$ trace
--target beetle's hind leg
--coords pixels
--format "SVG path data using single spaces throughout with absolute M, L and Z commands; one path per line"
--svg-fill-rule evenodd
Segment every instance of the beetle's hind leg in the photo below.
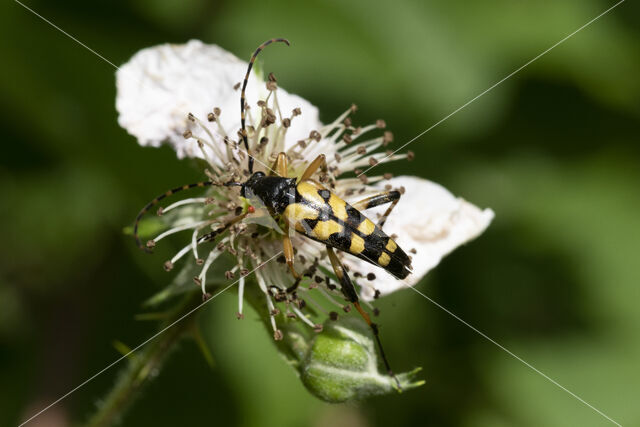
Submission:
M 386 369 L 389 376 L 393 377 L 399 390 L 402 390 L 399 381 L 393 372 L 387 359 L 379 336 L 379 333 L 377 324 L 373 323 L 368 313 L 361 307 L 357 293 L 342 263 L 331 246 L 326 245 L 327 252 L 334 271 L 341 284 L 342 291 L 345 296 L 354 306 L 372 330 L 375 338 Z
M 401 196 L 400 192 L 396 190 L 392 190 L 372 195 L 353 204 L 353 207 L 359 210 L 364 210 L 379 206 L 384 204 L 391 203 L 390 207 L 385 212 L 378 222 L 377 226 L 382 229 L 386 220 L 399 201 Z

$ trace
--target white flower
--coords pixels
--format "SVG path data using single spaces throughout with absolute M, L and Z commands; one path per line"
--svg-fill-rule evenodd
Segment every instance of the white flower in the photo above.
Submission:
M 226 130 L 234 130 L 230 137 L 235 138 L 235 131 L 240 128 L 240 90 L 234 90 L 234 85 L 242 81 L 248 64 L 216 45 L 205 45 L 200 41 L 192 40 L 183 45 L 166 44 L 141 50 L 117 71 L 117 89 L 116 108 L 119 114 L 118 122 L 144 146 L 149 145 L 158 147 L 164 142 L 170 143 L 180 157 L 203 157 L 195 140 L 186 140 L 182 134 L 193 125 L 187 119 L 188 113 L 193 113 L 195 117 L 204 118 L 217 107 L 222 113 L 220 119 Z M 279 89 L 277 94 L 281 111 L 289 113 L 298 106 L 303 114 L 293 122 L 285 138 L 284 148 L 288 149 L 299 140 L 307 137 L 310 130 L 320 128 L 317 108 L 302 98 Z M 246 89 L 247 105 L 255 107 L 257 99 L 265 99 L 269 91 L 257 79 L 251 78 Z M 214 136 L 221 137 L 214 126 L 213 131 Z M 214 158 L 217 164 L 221 159 Z
M 354 106 L 327 126 L 319 122 L 317 108 L 298 96 L 287 93 L 254 73 L 249 80 L 247 91 L 249 145 L 257 170 L 267 171 L 278 152 L 286 152 L 289 159 L 289 176 L 298 176 L 319 153 L 326 154 L 329 170 L 323 181 L 339 196 L 352 203 L 387 188 L 403 188 L 404 194 L 383 228 L 390 235 L 397 235 L 397 242 L 413 259 L 413 273 L 402 283 L 382 270 L 347 254 L 340 255 L 359 286 L 361 297 L 366 301 L 373 299 L 377 292 L 384 294 L 415 284 L 449 252 L 482 233 L 493 219 L 491 209 L 482 210 L 454 196 L 437 184 L 415 177 L 390 178 L 377 165 L 373 170 L 377 175 L 343 178 L 345 173 L 381 163 L 406 158 L 406 155 L 390 155 L 379 149 L 391 143 L 392 136 L 382 121 L 363 127 L 354 126 L 350 117 Z M 180 156 L 198 157 L 207 161 L 210 168 L 209 177 L 218 183 L 247 178 L 247 157 L 238 137 L 240 126 L 240 91 L 233 88 L 243 79 L 247 64 L 219 47 L 192 41 L 184 45 L 162 45 L 142 50 L 118 70 L 116 107 L 119 113 L 119 123 L 143 145 L 159 146 L 163 141 L 170 144 Z M 189 254 L 203 267 L 195 280 L 205 289 L 208 269 L 222 252 L 230 252 L 237 260 L 237 265 L 226 275 L 243 274 L 283 251 L 280 237 L 276 232 L 257 226 L 273 221 L 259 209 L 237 224 L 200 258 L 199 253 L 206 242 L 201 236 L 248 209 L 236 188 L 215 186 L 210 188 L 208 196 L 185 199 L 166 207 L 164 211 L 182 209 L 169 230 L 149 242 L 150 247 L 170 233 L 189 230 L 192 234 L 188 244 L 165 265 L 170 268 L 181 258 Z M 298 270 L 323 279 L 321 288 L 313 281 L 302 285 L 285 310 L 318 329 L 301 311 L 304 305 L 299 302 L 303 297 L 313 301 L 313 295 L 318 292 L 339 306 L 340 291 L 321 272 L 332 269 L 322 246 L 298 234 L 293 239 Z M 284 264 L 272 261 L 255 271 L 257 282 L 264 293 L 269 310 L 275 311 L 274 300 L 291 298 L 283 292 L 293 280 Z M 276 339 L 282 336 L 272 315 L 271 322 Z M 244 281 L 241 277 L 239 308 L 241 314 Z M 366 214 L 376 223 L 376 210 Z
M 401 176 L 386 182 L 396 188 L 405 188 L 405 193 L 385 224 L 385 229 L 397 236 L 396 242 L 413 257 L 413 272 L 402 282 L 387 273 L 378 273 L 378 269 L 354 257 L 345 257 L 344 262 L 354 270 L 362 272 L 365 277 L 370 272 L 376 275 L 374 287 L 383 296 L 405 287 L 417 284 L 424 275 L 438 264 L 443 257 L 461 245 L 475 238 L 487 228 L 495 215 L 491 209 L 482 210 L 460 198 L 456 198 L 447 190 L 438 184 L 417 177 Z M 375 291 L 370 287 L 363 287 L 360 295 L 366 299 L 373 299 Z M 381 213 L 385 208 L 373 208 L 374 213 Z

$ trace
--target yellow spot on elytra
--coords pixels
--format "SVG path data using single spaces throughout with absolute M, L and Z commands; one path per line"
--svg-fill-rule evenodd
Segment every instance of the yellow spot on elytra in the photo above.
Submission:
M 390 260 L 390 258 L 388 254 L 384 252 L 383 252 L 378 259 L 378 264 L 383 267 L 385 267 L 389 264 Z
M 343 221 L 347 221 L 348 216 L 346 210 L 346 202 L 334 194 L 332 193 L 328 202 L 333 212 L 334 216 Z
M 321 185 L 320 188 L 311 181 L 307 180 L 302 182 L 297 185 L 297 190 L 302 196 L 305 199 L 312 204 L 318 206 L 318 207 L 325 204 L 324 200 L 318 193 L 318 189 L 324 189 Z
M 287 206 L 283 214 L 283 217 L 288 224 L 288 225 L 294 227 L 298 231 L 304 233 L 307 231 L 303 225 L 302 221 L 306 219 L 312 220 L 317 219 L 318 215 L 318 211 L 311 206 L 301 203 L 294 203 Z
M 392 239 L 389 239 L 389 240 L 386 246 L 386 250 L 390 252 L 391 253 L 395 252 L 397 245 Z
M 328 239 L 330 235 L 335 233 L 339 233 L 343 231 L 343 226 L 332 220 L 327 221 L 319 221 L 313 230 L 313 236 L 319 240 L 324 241 Z
M 352 233 L 351 238 L 351 243 L 349 251 L 353 254 L 360 254 L 364 249 L 364 239 L 357 235 Z
M 361 233 L 365 235 L 369 235 L 372 234 L 375 229 L 375 225 L 369 219 L 365 219 L 357 228 Z

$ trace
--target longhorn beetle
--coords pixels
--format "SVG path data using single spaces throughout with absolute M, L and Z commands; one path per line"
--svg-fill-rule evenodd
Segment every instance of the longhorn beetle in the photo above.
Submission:
M 162 199 L 182 190 L 213 185 L 238 186 L 242 197 L 255 200 L 266 206 L 270 216 L 285 225 L 282 240 L 284 257 L 295 282 L 285 291 L 292 294 L 296 290 L 302 278 L 294 266 L 294 250 L 289 232 L 293 230 L 326 246 L 326 252 L 345 297 L 356 309 L 372 330 L 388 374 L 394 378 L 399 389 L 400 385 L 387 360 L 380 340 L 377 326 L 360 304 L 358 295 L 341 260 L 336 254 L 336 250 L 348 253 L 385 270 L 401 281 L 411 272 L 411 259 L 382 229 L 386 219 L 398 202 L 402 193 L 398 191 L 386 191 L 366 198 L 351 205 L 311 177 L 320 170 L 326 174 L 327 166 L 325 155 L 321 154 L 311 162 L 300 177 L 287 177 L 288 162 L 286 153 L 279 153 L 268 175 L 263 172 L 253 170 L 254 159 L 250 153 L 245 122 L 245 92 L 251 70 L 258 54 L 268 45 L 275 42 L 289 43 L 286 39 L 275 38 L 262 43 L 252 55 L 243 81 L 240 100 L 241 114 L 241 137 L 248 159 L 249 178 L 244 182 L 232 181 L 220 184 L 209 181 L 186 185 L 172 189 L 152 200 L 140 212 L 135 220 L 134 236 L 139 247 L 146 251 L 151 251 L 143 246 L 138 235 L 138 227 L 141 217 Z M 255 211 L 252 205 L 245 212 L 236 216 L 227 223 L 200 237 L 199 241 L 212 240 Z M 391 204 L 376 225 L 361 211 L 385 204 Z

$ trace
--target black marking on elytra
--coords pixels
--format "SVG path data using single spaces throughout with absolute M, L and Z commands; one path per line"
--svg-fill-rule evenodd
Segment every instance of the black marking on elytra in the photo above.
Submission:
M 318 189 L 318 193 L 323 199 L 327 204 L 331 196 L 331 192 L 328 190 L 324 189 L 320 189 L 319 191 Z

